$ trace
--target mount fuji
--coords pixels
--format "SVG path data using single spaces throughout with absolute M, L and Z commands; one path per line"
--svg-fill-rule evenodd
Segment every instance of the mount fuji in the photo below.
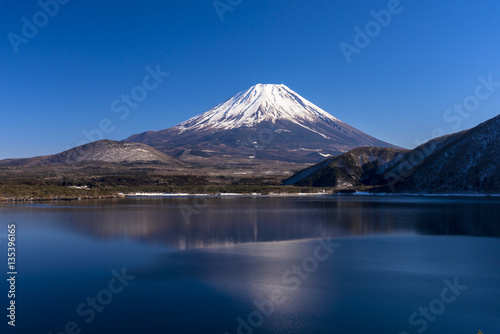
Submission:
M 360 131 L 334 117 L 284 85 L 266 84 L 258 84 L 245 91 L 241 92 L 210 110 L 168 129 L 157 131 L 150 131 L 128 137 L 125 141 L 144 143 L 184 161 L 204 161 L 209 164 L 216 161 L 216 157 L 246 159 L 255 162 L 260 159 L 304 163 L 319 162 L 329 156 L 341 154 L 354 148 L 364 146 L 397 147 Z

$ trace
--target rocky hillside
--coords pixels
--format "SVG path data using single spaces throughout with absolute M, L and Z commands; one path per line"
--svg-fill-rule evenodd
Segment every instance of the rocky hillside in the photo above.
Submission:
M 0 161 L 0 166 L 4 167 L 9 166 L 39 166 L 55 164 L 67 164 L 90 163 L 96 162 L 103 163 L 147 163 L 166 164 L 174 166 L 184 165 L 177 160 L 147 145 L 139 143 L 126 143 L 107 140 L 103 140 L 76 147 L 58 154 L 46 156 L 23 159 L 9 159 Z
M 326 160 L 318 164 L 297 173 L 283 182 L 303 186 L 350 188 L 373 186 L 371 190 L 375 192 L 433 194 L 500 194 L 500 115 L 471 129 L 434 139 L 412 150 L 403 150 L 371 147 L 354 149 L 344 154 Z
M 300 186 L 330 187 L 349 188 L 365 185 L 361 182 L 362 177 L 368 173 L 373 173 L 379 175 L 383 174 L 389 162 L 400 160 L 408 150 L 391 148 L 369 147 L 357 148 L 338 156 L 330 158 L 320 163 L 301 171 L 284 181 L 284 184 L 288 185 L 292 184 Z
M 419 163 L 413 163 L 407 157 L 406 162 L 401 161 L 406 167 L 394 166 L 393 170 L 388 170 L 385 176 L 387 180 L 392 180 L 390 184 L 391 191 L 400 192 L 423 193 L 469 193 L 473 194 L 480 193 L 500 193 L 500 115 L 469 130 L 440 138 L 441 140 L 436 146 L 435 150 Z M 408 154 L 417 156 L 423 149 L 417 148 Z

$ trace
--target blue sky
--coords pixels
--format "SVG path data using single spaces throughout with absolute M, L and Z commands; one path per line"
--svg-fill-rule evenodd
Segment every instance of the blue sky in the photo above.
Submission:
M 344 122 L 380 139 L 409 148 L 431 137 L 433 131 L 449 133 L 472 127 L 500 113 L 500 87 L 490 84 L 488 89 L 478 80 L 500 82 L 500 5 L 498 1 L 458 1 L 404 0 L 398 6 L 396 0 L 356 1 L 313 1 L 281 0 L 275 1 L 221 0 L 230 10 L 218 14 L 212 0 L 172 1 L 138 1 L 124 0 L 90 1 L 62 0 L 57 13 L 51 17 L 38 14 L 42 9 L 37 0 L 0 0 L 0 159 L 57 153 L 87 140 L 82 132 L 98 129 L 104 119 L 105 138 L 119 140 L 143 131 L 165 129 L 207 110 L 238 92 L 258 83 L 283 83 Z M 142 84 L 148 68 L 155 69 L 170 73 L 133 108 L 126 117 L 110 108 L 113 102 Z M 349 64 L 340 47 L 341 42 L 355 46 L 355 26 L 364 31 L 367 25 L 372 28 L 369 46 L 358 47 Z M 40 26 L 35 36 L 23 37 L 23 17 L 33 24 L 34 16 Z M 392 9 L 391 20 L 375 26 L 368 23 L 375 20 L 372 13 Z M 465 101 L 469 111 L 445 111 Z M 13 35 L 26 39 L 22 43 Z M 48 4 L 56 0 L 41 0 Z

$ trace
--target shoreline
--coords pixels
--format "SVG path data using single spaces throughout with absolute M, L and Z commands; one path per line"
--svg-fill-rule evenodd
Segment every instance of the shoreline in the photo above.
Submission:
M 392 196 L 423 197 L 500 197 L 500 194 L 459 194 L 461 193 L 453 194 L 428 194 L 406 193 L 372 193 L 361 192 L 357 193 L 274 193 L 266 194 L 254 193 L 250 194 L 246 193 L 230 193 L 210 194 L 206 193 L 200 194 L 178 193 L 141 193 L 119 194 L 126 198 L 153 197 L 294 197 L 317 196 L 340 196 L 344 197 L 355 196 Z
M 324 192 L 320 193 L 271 193 L 267 194 L 255 193 L 220 193 L 216 194 L 204 193 L 193 194 L 187 193 L 141 193 L 119 194 L 126 198 L 151 197 L 270 197 L 287 196 L 292 197 L 315 196 L 329 196 L 333 194 Z
M 49 198 L 31 197 L 27 198 L 5 197 L 0 197 L 0 204 L 5 203 L 23 203 L 71 201 L 94 200 L 119 199 L 132 198 L 180 198 L 199 197 L 222 198 L 238 198 L 261 197 L 321 197 L 325 196 L 330 197 L 348 197 L 365 196 L 388 197 L 392 196 L 403 197 L 421 197 L 434 198 L 438 197 L 449 198 L 463 198 L 472 197 L 479 198 L 494 197 L 492 198 L 500 197 L 500 194 L 439 194 L 394 193 L 369 193 L 365 192 L 353 193 L 330 193 L 326 192 L 310 193 L 271 193 L 267 194 L 255 193 L 219 193 L 215 194 L 205 193 L 142 193 L 119 193 L 110 195 L 92 196 L 56 196 Z

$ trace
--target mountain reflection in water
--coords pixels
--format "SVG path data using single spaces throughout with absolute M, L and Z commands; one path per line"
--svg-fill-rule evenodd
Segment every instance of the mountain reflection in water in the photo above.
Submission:
M 28 205 L 30 211 L 42 210 L 50 215 L 41 215 L 39 225 L 48 224 L 101 239 L 118 238 L 127 238 L 148 243 L 153 243 L 175 249 L 203 248 L 241 243 L 295 240 L 313 238 L 333 238 L 354 236 L 399 234 L 500 236 L 500 226 L 496 220 L 500 215 L 500 198 L 446 198 L 367 196 L 341 196 L 313 198 L 273 197 L 219 198 L 132 198 L 116 200 L 93 201 L 74 203 L 59 203 L 51 205 Z M 16 211 L 16 206 L 10 206 L 10 210 Z M 27 206 L 18 207 L 26 212 Z

